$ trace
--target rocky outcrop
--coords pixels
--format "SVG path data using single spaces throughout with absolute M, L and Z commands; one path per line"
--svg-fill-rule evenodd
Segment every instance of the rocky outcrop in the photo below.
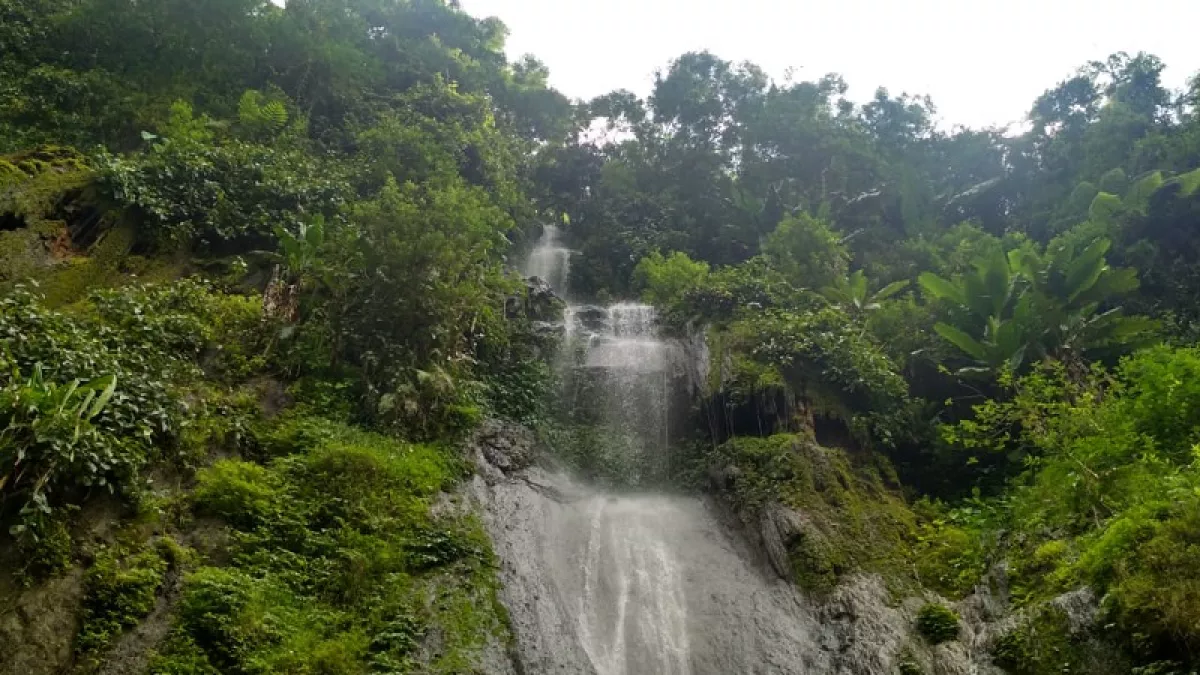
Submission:
M 9 599 L 11 604 L 0 610 L 0 675 L 52 675 L 69 666 L 73 659 L 73 643 L 79 628 L 79 614 L 84 595 L 83 569 L 78 567 Z
M 805 536 L 815 536 L 810 520 L 801 512 L 784 506 L 777 502 L 770 502 L 763 510 L 760 518 L 759 533 L 763 547 L 772 566 L 779 576 L 789 580 L 793 578 L 791 552 Z
M 510 318 L 523 317 L 533 322 L 556 323 L 560 321 L 564 304 L 549 284 L 541 278 L 535 276 L 526 278 L 524 292 L 508 298 L 505 305 L 506 315 Z
M 471 456 L 477 458 L 477 465 L 487 473 L 494 474 L 497 470 L 504 474 L 510 474 L 530 466 L 534 462 L 536 439 L 535 435 L 527 428 L 494 420 L 485 420 L 473 435 L 468 444 Z

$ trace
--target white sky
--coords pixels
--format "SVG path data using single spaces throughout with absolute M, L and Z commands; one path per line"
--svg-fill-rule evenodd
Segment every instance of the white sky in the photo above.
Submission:
M 887 86 L 892 93 L 930 94 L 935 101 L 943 127 L 1001 125 L 1021 121 L 1036 97 L 1089 60 L 1102 59 L 1114 51 L 1153 52 L 1166 62 L 1165 85 L 1177 89 L 1200 68 L 1200 0 L 1161 0 L 1151 3 L 1115 0 L 460 0 L 464 9 L 475 16 L 498 16 L 511 30 L 507 48 L 512 58 L 531 52 L 551 69 L 551 84 L 570 97 L 588 98 L 623 87 L 643 96 L 649 93 L 655 71 L 683 52 L 708 49 L 724 59 L 753 61 L 780 80 L 788 67 L 796 68 L 796 79 L 815 79 L 828 72 L 842 73 L 850 86 L 850 98 L 868 100 L 877 86 Z

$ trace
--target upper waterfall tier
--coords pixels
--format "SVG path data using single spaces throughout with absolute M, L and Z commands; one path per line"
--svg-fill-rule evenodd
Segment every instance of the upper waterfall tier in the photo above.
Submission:
M 567 297 L 570 266 L 571 250 L 560 244 L 560 231 L 554 225 L 546 225 L 542 236 L 529 255 L 523 270 L 524 275 L 528 277 L 537 277 L 548 283 L 560 297 Z
M 648 305 L 632 303 L 619 303 L 608 307 L 588 306 L 568 306 L 564 314 L 565 333 L 569 343 L 584 344 L 585 356 L 578 365 L 589 368 L 603 368 L 627 370 L 646 373 L 663 371 L 668 365 L 667 345 L 657 337 L 657 332 L 654 308 Z

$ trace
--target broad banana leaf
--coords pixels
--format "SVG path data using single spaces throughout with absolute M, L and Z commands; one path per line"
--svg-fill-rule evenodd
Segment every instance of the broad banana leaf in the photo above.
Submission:
M 938 322 L 934 327 L 935 332 L 965 353 L 980 362 L 988 362 L 988 349 L 981 343 L 960 329 L 943 322 Z
M 876 303 L 881 302 L 896 295 L 909 287 L 911 281 L 905 280 L 901 280 L 888 285 L 876 292 L 872 298 Z
M 1086 304 L 1096 302 L 1104 302 L 1118 296 L 1129 293 L 1139 288 L 1140 284 L 1136 268 L 1107 268 L 1089 289 L 1079 294 L 1073 301 L 1077 304 Z
M 861 304 L 866 301 L 867 293 L 867 281 L 864 270 L 859 269 L 851 275 L 848 286 L 851 297 L 855 299 L 857 304 Z
M 1114 224 L 1124 209 L 1124 205 L 1119 197 L 1110 193 L 1100 192 L 1095 198 L 1089 208 L 1089 219 L 1100 224 Z
M 1148 207 L 1150 199 L 1155 192 L 1162 187 L 1164 180 L 1161 171 L 1153 171 L 1137 179 L 1130 188 L 1124 199 L 1125 206 L 1139 212 L 1144 213 Z
M 87 411 L 86 418 L 89 419 L 93 418 L 101 412 L 111 399 L 115 392 L 117 381 L 115 374 L 111 374 L 92 381 L 88 385 L 101 391 L 92 403 L 91 408 Z M 99 387 L 103 387 L 102 391 Z
M 934 298 L 948 300 L 963 306 L 968 305 L 962 287 L 931 272 L 925 272 L 918 276 L 918 282 L 924 292 Z
M 994 317 L 1002 315 L 1011 295 L 1011 284 L 1012 280 L 1008 257 L 999 250 L 985 258 L 986 267 L 981 270 L 987 296 L 990 302 L 991 311 L 986 314 Z
M 1098 280 L 1107 267 L 1105 257 L 1111 243 L 1108 239 L 1100 238 L 1090 245 L 1066 268 L 1065 291 L 1069 302 L 1074 302 L 1078 296 L 1090 289 Z
M 1200 169 L 1196 169 L 1192 171 L 1178 176 L 1173 180 L 1177 182 L 1182 186 L 1178 196 L 1183 197 L 1190 197 L 1200 189 Z

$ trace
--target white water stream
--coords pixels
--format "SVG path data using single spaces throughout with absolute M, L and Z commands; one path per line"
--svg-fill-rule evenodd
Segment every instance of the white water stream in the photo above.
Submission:
M 524 674 L 667 675 L 723 675 L 826 672 L 827 656 L 814 642 L 813 621 L 793 587 L 775 577 L 702 500 L 693 497 L 607 494 L 577 483 L 560 473 L 530 468 L 520 481 L 500 482 L 489 489 L 489 526 L 502 564 L 503 598 L 510 611 L 518 640 L 517 650 Z M 564 401 L 564 405 L 591 406 L 596 421 L 641 453 L 666 452 L 671 347 L 658 337 L 653 307 L 623 302 L 606 307 L 571 305 L 566 309 L 561 374 L 576 381 L 582 400 Z M 561 243 L 557 229 L 549 227 L 526 263 L 525 274 L 547 280 L 561 296 L 565 293 L 572 253 Z

